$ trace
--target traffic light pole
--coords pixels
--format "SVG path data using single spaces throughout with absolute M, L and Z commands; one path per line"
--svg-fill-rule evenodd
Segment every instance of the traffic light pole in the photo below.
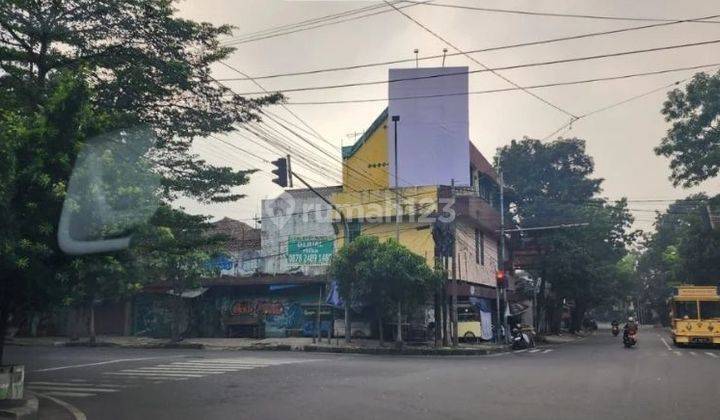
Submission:
M 302 178 L 295 173 L 288 171 L 291 180 L 294 176 L 311 191 L 338 213 L 340 217 L 343 226 L 344 240 L 348 244 L 350 241 L 350 237 L 349 226 L 346 218 L 343 212 L 333 203 L 317 191 Z M 344 303 L 345 321 L 345 342 L 350 343 L 351 334 L 350 311 L 349 309 L 350 305 L 348 300 L 346 299 Z M 288 163 L 289 161 L 289 155 L 288 157 Z

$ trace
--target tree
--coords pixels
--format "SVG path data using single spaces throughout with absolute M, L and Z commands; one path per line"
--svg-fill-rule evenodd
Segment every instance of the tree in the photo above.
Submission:
M 511 209 L 511 218 L 522 227 L 538 227 L 577 223 L 588 223 L 588 225 L 564 229 L 551 229 L 525 233 L 525 237 L 534 241 L 543 252 L 538 258 L 538 268 L 531 270 L 532 274 L 543 279 L 543 287 L 548 280 L 552 285 L 553 297 L 547 302 L 539 302 L 546 306 L 552 330 L 559 330 L 562 300 L 571 300 L 575 304 L 572 314 L 571 330 L 578 330 L 586 311 L 612 296 L 616 289 L 617 263 L 625 255 L 627 246 L 634 238 L 634 234 L 628 232 L 632 220 L 624 200 L 611 204 L 598 197 L 602 180 L 591 177 L 595 168 L 592 159 L 586 154 L 584 141 L 579 139 L 561 139 L 547 143 L 525 138 L 500 149 L 496 162 L 500 161 L 507 189 L 507 199 Z
M 87 108 L 87 86 L 75 77 L 64 75 L 49 83 L 47 97 L 42 108 L 29 114 L 19 109 L 0 109 L 0 148 L 9 153 L 3 158 L 8 165 L 3 167 L 3 176 L 0 181 L 0 259 L 0 357 L 8 316 L 36 307 L 47 307 L 62 301 L 64 287 L 59 274 L 70 259 L 56 251 L 55 233 L 66 184 L 72 167 L 72 154 L 78 149 L 80 140 L 101 130 L 104 120 L 100 118 L 90 118 L 91 111 Z
M 218 269 L 211 264 L 212 259 L 220 255 L 227 239 L 224 235 L 211 234 L 211 225 L 206 216 L 191 215 L 168 206 L 161 206 L 146 228 L 138 237 L 137 242 L 131 249 L 146 277 L 157 280 L 170 288 L 171 300 L 171 311 L 173 318 L 171 325 L 171 336 L 174 341 L 180 340 L 184 331 L 182 327 L 183 293 L 188 290 L 199 287 L 202 279 L 218 274 Z
M 421 256 L 413 253 L 405 247 L 390 238 L 387 242 L 381 244 L 372 261 L 373 283 L 373 293 L 378 293 L 385 297 L 380 303 L 392 302 L 397 311 L 397 326 L 396 341 L 399 345 L 402 341 L 402 317 L 403 309 L 407 314 L 414 308 L 426 302 L 432 290 L 432 283 L 434 279 L 433 272 L 427 265 L 426 260 Z
M 11 0 L 0 4 L 0 96 L 10 95 L 2 102 L 10 108 L 34 112 L 42 107 L 50 92 L 52 81 L 60 73 L 80 74 L 93 91 L 89 105 L 106 113 L 126 116 L 128 124 L 133 121 L 151 126 L 159 138 L 153 157 L 164 176 L 163 183 L 167 198 L 174 198 L 179 194 L 188 194 L 203 201 L 229 201 L 241 198 L 232 188 L 247 183 L 246 172 L 210 165 L 190 152 L 193 138 L 234 131 L 235 125 L 259 119 L 259 107 L 282 100 L 279 94 L 250 100 L 235 94 L 211 76 L 210 65 L 228 56 L 234 49 L 220 46 L 219 37 L 231 34 L 231 27 L 199 23 L 176 17 L 172 0 L 81 0 L 69 1 L 39 0 L 35 1 Z
M 711 229 L 707 215 L 706 204 L 718 201 L 720 197 L 710 199 L 704 194 L 693 194 L 684 199 L 678 200 L 671 204 L 665 212 L 657 214 L 655 222 L 655 232 L 645 237 L 642 254 L 638 263 L 638 272 L 641 283 L 641 299 L 648 302 L 662 323 L 667 324 L 667 298 L 671 296 L 672 287 L 679 284 L 714 285 L 720 283 L 720 232 Z
M 655 148 L 655 153 L 670 158 L 671 178 L 674 185 L 688 187 L 696 185 L 705 180 L 715 177 L 720 169 L 720 126 L 718 122 L 720 115 L 720 71 L 714 75 L 703 73 L 696 74 L 683 90 L 675 89 L 669 93 L 661 111 L 666 121 L 672 124 L 659 146 Z
M 425 259 L 392 240 L 381 242 L 375 236 L 360 236 L 352 242 L 340 248 L 331 261 L 330 273 L 338 279 L 341 298 L 353 305 L 363 304 L 374 307 L 378 320 L 381 345 L 383 338 L 383 319 L 385 313 L 394 312 L 398 318 L 398 328 L 401 328 L 402 311 L 407 312 L 425 302 L 433 288 L 434 273 L 427 265 Z M 398 332 L 397 339 L 401 340 L 402 334 Z
M 0 151 L 9 153 L 0 158 L 5 164 L 0 181 L 0 205 L 2 234 L 0 240 L 0 364 L 8 317 L 13 313 L 62 301 L 72 282 L 71 259 L 59 252 L 55 241 L 60 210 L 73 164 L 87 139 L 112 130 L 140 125 L 150 127 L 158 139 L 147 154 L 156 172 L 162 176 L 162 197 L 168 203 L 183 194 L 204 202 L 237 200 L 243 196 L 234 189 L 247 183 L 250 170 L 239 170 L 211 165 L 191 152 L 193 138 L 232 131 L 236 125 L 259 119 L 260 107 L 282 100 L 279 94 L 250 100 L 239 96 L 212 78 L 210 66 L 226 57 L 234 50 L 220 46 L 219 37 L 230 34 L 231 27 L 199 23 L 176 17 L 172 0 L 9 0 L 0 3 Z M 87 266 L 73 275 L 97 271 Z
M 332 276 L 337 279 L 339 293 L 345 303 L 345 343 L 350 342 L 351 325 L 348 307 L 361 305 L 368 295 L 379 300 L 381 296 L 371 294 L 372 270 L 371 262 L 380 245 L 377 237 L 365 236 L 360 236 L 352 241 L 343 245 L 332 257 L 329 271 Z

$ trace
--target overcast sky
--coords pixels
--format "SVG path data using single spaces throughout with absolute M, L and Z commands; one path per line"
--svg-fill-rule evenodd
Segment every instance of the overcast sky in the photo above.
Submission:
M 587 139 L 587 151 L 595 160 L 597 177 L 605 178 L 603 195 L 612 199 L 629 197 L 639 228 L 650 229 L 654 209 L 664 208 L 667 203 L 650 203 L 636 200 L 680 198 L 697 191 L 720 194 L 720 182 L 716 179 L 690 190 L 673 187 L 669 180 L 668 160 L 652 153 L 668 127 L 659 111 L 668 88 L 582 119 L 557 135 Z M 241 44 L 227 63 L 252 76 L 361 64 L 414 57 L 413 49 L 418 48 L 420 56 L 441 54 L 446 45 L 396 11 L 334 25 Z M 643 25 L 654 22 L 604 20 L 507 14 L 422 5 L 415 5 L 402 10 L 461 49 L 470 50 Z M 522 137 L 544 138 L 569 121 L 570 117 L 521 91 L 470 95 L 470 139 L 489 160 L 493 157 L 497 148 Z M 487 66 L 494 67 L 720 39 L 720 24 L 685 23 L 585 39 L 474 54 L 474 58 Z M 382 2 L 355 1 L 201 0 L 185 0 L 177 4 L 182 16 L 196 20 L 237 26 L 234 35 L 238 36 L 361 7 L 372 6 Z M 605 59 L 502 71 L 502 75 L 520 85 L 528 86 L 708 64 L 720 63 L 720 47 L 716 44 Z M 435 3 L 544 12 L 669 19 L 685 19 L 720 14 L 720 3 L 716 0 L 481 1 L 477 0 L 439 0 Z M 695 71 L 680 72 L 596 83 L 538 89 L 532 91 L 572 114 L 581 115 L 690 77 Z M 387 104 L 373 103 L 287 106 L 337 148 L 332 151 L 339 158 L 339 144 L 351 144 L 356 132 L 362 132 Z M 282 190 L 271 183 L 269 174 L 257 174 L 242 190 L 248 197 L 233 204 L 202 206 L 186 201 L 181 202 L 189 211 L 244 220 L 259 215 L 259 199 L 276 196 Z M 347 71 L 259 80 L 270 91 L 322 85 L 386 80 L 389 65 Z M 266 170 L 271 166 L 227 145 L 211 139 L 196 141 L 196 150 L 210 161 L 240 168 L 255 167 Z M 289 103 L 387 97 L 387 84 L 331 90 L 287 93 Z M 505 88 L 511 85 L 490 73 L 470 74 L 470 91 Z M 278 155 L 238 135 L 229 135 L 225 140 L 270 161 Z M 338 182 L 330 171 L 304 168 L 299 163 L 297 169 L 315 179 L 314 185 L 326 185 Z M 447 57 L 446 66 L 469 66 L 471 70 L 481 67 L 462 55 Z M 236 92 L 255 92 L 259 88 L 250 81 L 227 81 Z M 308 131 L 283 108 L 271 107 L 271 112 Z M 242 77 L 223 66 L 215 67 L 215 78 Z M 339 169 L 341 164 L 303 145 L 317 155 L 317 159 Z M 441 60 L 423 61 L 420 66 L 440 66 Z M 326 151 L 331 148 L 315 139 Z

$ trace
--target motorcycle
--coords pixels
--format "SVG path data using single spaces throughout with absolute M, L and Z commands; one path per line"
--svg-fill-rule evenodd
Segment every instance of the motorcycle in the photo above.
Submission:
M 522 331 L 518 327 L 511 329 L 511 343 L 514 350 L 526 349 L 534 347 L 534 341 L 530 335 Z
M 619 333 L 619 326 L 617 325 L 613 325 L 612 328 L 612 334 L 615 338 Z
M 623 343 L 626 348 L 630 348 L 635 345 L 637 344 L 636 332 L 630 331 L 624 336 L 623 341 Z

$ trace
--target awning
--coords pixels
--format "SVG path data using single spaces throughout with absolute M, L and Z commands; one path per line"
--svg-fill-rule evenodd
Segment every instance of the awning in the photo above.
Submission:
M 205 287 L 201 287 L 199 288 L 186 290 L 179 294 L 183 298 L 195 298 L 201 295 L 209 289 Z M 175 289 L 170 289 L 165 293 L 177 296 L 178 294 L 173 290 Z

